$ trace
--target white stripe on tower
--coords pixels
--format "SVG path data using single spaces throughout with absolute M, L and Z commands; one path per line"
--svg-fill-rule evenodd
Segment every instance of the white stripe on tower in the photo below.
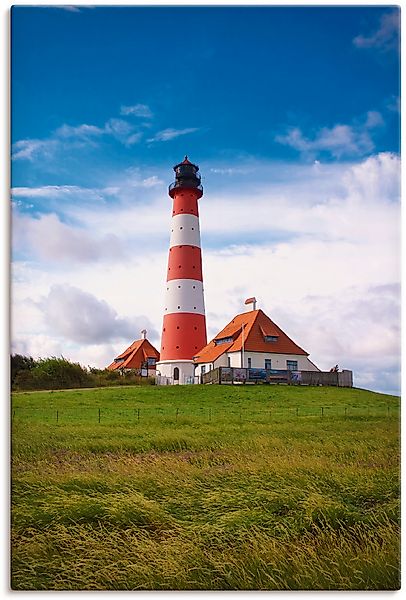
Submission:
M 199 219 L 197 216 L 189 214 L 179 214 L 172 217 L 170 243 L 170 247 L 181 245 L 188 245 L 195 246 L 200 248 L 200 238 Z

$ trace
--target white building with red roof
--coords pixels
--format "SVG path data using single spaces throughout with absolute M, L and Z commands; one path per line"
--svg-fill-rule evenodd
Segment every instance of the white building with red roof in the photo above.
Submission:
M 199 377 L 203 374 L 218 367 L 229 367 L 273 370 L 284 371 L 321 371 L 309 358 L 309 353 L 299 346 L 286 334 L 260 309 L 255 309 L 235 316 L 228 325 L 217 334 L 214 339 L 199 351 L 194 358 L 196 366 L 195 375 Z M 255 308 L 256 301 L 252 298 L 250 300 Z
M 140 372 L 145 369 L 150 376 L 155 375 L 156 371 L 156 364 L 159 360 L 160 355 L 158 351 L 146 338 L 146 333 L 144 329 L 142 339 L 134 341 L 126 350 L 117 356 L 107 368 L 107 369 L 121 371 L 135 370 Z

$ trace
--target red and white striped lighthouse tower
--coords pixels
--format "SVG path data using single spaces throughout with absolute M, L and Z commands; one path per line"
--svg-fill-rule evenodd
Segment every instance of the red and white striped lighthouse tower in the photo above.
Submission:
M 166 288 L 160 359 L 156 366 L 161 375 L 170 378 L 172 382 L 181 384 L 193 381 L 195 365 L 192 358 L 207 344 L 204 299 L 198 205 L 198 199 L 202 197 L 203 193 L 198 166 L 191 163 L 186 155 L 184 161 L 175 166 L 175 182 L 169 186 L 169 194 L 173 201 L 170 244 Z

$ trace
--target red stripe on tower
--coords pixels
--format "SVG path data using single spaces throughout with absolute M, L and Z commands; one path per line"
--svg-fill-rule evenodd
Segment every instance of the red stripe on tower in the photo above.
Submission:
M 169 186 L 169 194 L 173 200 L 171 231 L 162 335 L 160 360 L 156 368 L 164 379 L 173 383 L 188 383 L 194 381 L 194 365 L 193 358 L 207 342 L 204 300 L 198 204 L 203 192 L 198 172 L 199 166 L 192 164 L 186 156 L 184 161 L 175 166 L 175 182 Z

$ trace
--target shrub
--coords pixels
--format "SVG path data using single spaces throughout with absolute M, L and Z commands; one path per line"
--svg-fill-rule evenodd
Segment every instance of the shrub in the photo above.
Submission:
M 10 368 L 11 384 L 13 385 L 17 375 L 23 371 L 27 373 L 37 365 L 36 361 L 31 357 L 27 357 L 19 354 L 15 354 L 10 356 Z
M 93 387 L 95 384 L 94 379 L 90 373 L 78 363 L 72 363 L 64 358 L 50 357 L 52 358 L 39 359 L 36 363 L 34 367 L 29 370 L 21 370 L 15 378 L 13 387 L 18 390 L 29 389 L 56 389 L 86 387 Z

